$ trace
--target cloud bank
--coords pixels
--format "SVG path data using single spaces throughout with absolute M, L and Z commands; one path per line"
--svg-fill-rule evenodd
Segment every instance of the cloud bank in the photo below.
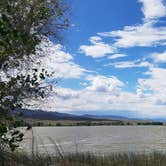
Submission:
M 42 67 L 47 68 L 55 73 L 55 77 L 80 79 L 84 86 L 81 90 L 76 90 L 59 86 L 53 89 L 53 90 L 45 100 L 34 103 L 37 105 L 32 108 L 40 108 L 49 111 L 71 112 L 71 111 L 76 113 L 80 111 L 99 111 L 108 113 L 113 112 L 116 114 L 122 113 L 123 114 L 130 114 L 148 118 L 149 117 L 159 117 L 166 116 L 166 70 L 165 66 L 166 60 L 166 51 L 154 51 L 143 57 L 145 58 L 138 58 L 135 60 L 126 59 L 130 56 L 126 53 L 122 53 L 121 50 L 126 50 L 132 48 L 149 48 L 164 47 L 166 44 L 166 27 L 158 24 L 161 18 L 166 16 L 166 7 L 163 0 L 140 0 L 136 2 L 142 3 L 142 7 L 141 10 L 144 16 L 141 24 L 126 26 L 119 30 L 104 32 L 98 32 L 96 35 L 89 38 L 90 44 L 81 44 L 78 50 L 85 56 L 89 56 L 94 59 L 99 58 L 106 58 L 107 62 L 106 67 L 112 67 L 118 69 L 130 70 L 135 68 L 144 69 L 140 76 L 136 81 L 136 88 L 132 91 L 125 90 L 130 86 L 115 74 L 105 75 L 101 73 L 93 74 L 89 74 L 85 68 L 75 63 L 72 55 L 66 52 L 61 45 L 55 45 L 51 42 L 43 43 L 41 44 L 39 54 L 48 55 L 42 59 Z M 111 39 L 111 43 L 104 42 L 105 38 Z

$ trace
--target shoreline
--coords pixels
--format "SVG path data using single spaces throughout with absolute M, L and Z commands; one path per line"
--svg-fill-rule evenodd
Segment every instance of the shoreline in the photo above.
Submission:
M 166 123 L 162 122 L 146 121 L 131 121 L 113 120 L 85 120 L 87 121 L 79 120 L 48 120 L 30 119 L 20 119 L 16 121 L 16 125 L 17 127 L 26 126 L 38 127 L 42 126 L 45 127 L 49 126 L 53 127 L 74 126 L 165 126 L 166 124 Z

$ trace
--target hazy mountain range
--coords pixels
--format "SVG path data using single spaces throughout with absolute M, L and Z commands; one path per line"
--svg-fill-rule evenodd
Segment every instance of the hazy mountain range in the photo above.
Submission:
M 49 112 L 41 110 L 35 110 L 24 109 L 15 111 L 14 110 L 14 114 L 25 117 L 26 118 L 38 119 L 43 120 L 120 120 L 125 121 L 125 120 L 129 121 L 134 120 L 138 120 L 155 121 L 166 121 L 166 119 L 162 118 L 151 119 L 137 118 L 131 118 L 123 116 L 107 115 L 89 114 L 87 114 L 87 112 L 77 115 L 73 113 L 67 113 L 53 112 Z

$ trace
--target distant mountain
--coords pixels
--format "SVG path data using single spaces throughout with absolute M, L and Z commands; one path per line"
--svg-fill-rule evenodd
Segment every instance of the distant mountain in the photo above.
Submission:
M 24 109 L 20 109 L 22 110 L 18 110 L 14 111 L 14 114 L 17 115 L 27 118 L 43 120 L 129 120 L 129 118 L 124 117 L 120 116 L 104 115 L 93 115 L 89 114 L 81 115 L 77 115 L 70 113 L 72 114 L 65 113 L 53 112 L 49 112 L 41 110 L 34 110 Z
M 145 122 L 166 122 L 166 118 L 141 118 L 137 117 L 139 118 L 134 118 L 122 116 L 108 115 L 92 115 L 86 114 L 84 115 L 83 116 L 83 117 L 97 119 L 113 120 L 128 121 L 138 121 L 142 122 L 140 121 Z
M 80 115 L 86 117 L 98 119 L 103 119 L 114 120 L 129 121 L 143 121 L 154 122 L 152 121 L 157 122 L 166 122 L 166 117 L 142 117 L 138 115 L 132 114 L 127 114 L 125 115 L 123 114 L 119 116 L 120 115 L 114 115 L 112 110 L 109 115 L 108 111 L 95 111 L 91 112 L 91 114 L 88 113 L 91 111 L 84 111 L 72 112 L 72 111 L 69 113 L 73 114 L 77 113 L 77 115 Z
M 166 118 L 161 118 L 163 117 L 159 118 L 155 118 L 151 119 L 154 121 L 166 122 Z
M 130 118 L 125 117 L 121 116 L 107 115 L 96 115 L 86 114 L 81 116 L 83 117 L 97 119 L 102 119 L 115 120 L 130 120 Z
M 162 118 L 151 119 L 139 118 L 130 118 L 122 116 L 108 115 L 104 115 L 86 114 L 82 114 L 76 115 L 73 113 L 65 113 L 53 112 L 49 112 L 41 110 L 37 110 L 21 109 L 22 110 L 18 110 L 14 111 L 14 114 L 20 116 L 27 118 L 33 119 L 46 120 L 80 120 L 86 121 L 103 120 L 121 121 L 140 121 L 153 122 L 151 121 L 158 122 L 166 122 L 166 119 Z
M 27 118 L 35 119 L 44 120 L 92 120 L 89 116 L 89 118 L 87 117 L 76 115 L 64 113 L 54 112 L 49 112 L 41 110 L 32 110 L 26 109 L 22 109 L 20 110 L 16 110 L 15 109 L 14 114 L 20 116 Z

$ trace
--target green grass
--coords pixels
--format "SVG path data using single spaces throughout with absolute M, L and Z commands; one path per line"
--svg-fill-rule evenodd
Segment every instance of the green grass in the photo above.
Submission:
M 108 154 L 104 156 L 92 154 L 93 153 L 81 153 L 71 154 L 60 156 L 52 156 L 41 154 L 37 154 L 33 156 L 25 153 L 21 153 L 17 152 L 13 153 L 2 150 L 0 150 L 0 166 L 166 166 L 166 154 L 162 153 L 158 153 L 142 154 L 136 154 L 132 153 L 128 154 L 127 153 L 119 154 Z

